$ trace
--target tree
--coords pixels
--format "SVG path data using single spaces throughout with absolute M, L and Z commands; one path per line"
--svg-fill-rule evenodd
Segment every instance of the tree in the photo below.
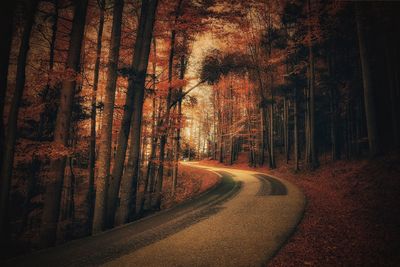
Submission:
M 59 213 L 61 194 L 66 161 L 66 157 L 59 157 L 61 158 L 52 159 L 50 165 L 50 172 L 48 181 L 46 187 L 46 192 L 44 202 L 44 206 L 42 218 L 42 223 L 40 231 L 40 242 L 42 247 L 50 246 L 55 244 Z M 60 105 L 57 112 L 57 116 L 54 134 L 54 143 L 59 144 L 67 148 L 69 139 L 69 134 L 71 122 L 72 109 L 76 83 L 75 79 L 63 80 L 61 87 Z M 67 64 L 67 68 L 75 74 L 79 71 L 80 64 L 81 44 L 83 38 L 84 32 L 88 0 L 76 1 L 68 52 Z
M 1 42 L 0 53 L 0 118 L 3 118 L 4 110 L 4 106 L 7 87 L 7 83 L 9 64 L 9 58 L 11 49 L 13 22 L 13 18 L 15 6 L 15 1 L 6 2 L 2 5 L 0 13 L 1 25 L 3 25 L 3 29 L 0 34 L 0 39 L 4 41 Z M 0 151 L 3 151 L 3 144 L 5 136 L 4 126 L 3 119 L 0 122 Z M 2 165 L 3 154 L 0 154 L 0 169 Z
M 88 232 L 91 233 L 92 229 L 94 211 L 95 195 L 95 174 L 96 152 L 96 128 L 97 106 L 97 93 L 99 81 L 100 61 L 102 49 L 102 38 L 104 26 L 105 14 L 105 4 L 103 0 L 98 3 L 99 9 L 99 26 L 97 34 L 96 61 L 95 59 L 94 76 L 93 89 L 91 99 L 91 110 L 90 133 L 89 163 L 89 183 L 87 197 L 86 197 L 88 205 Z
M 127 95 L 120 133 L 118 139 L 118 144 L 115 164 L 111 178 L 116 180 L 117 189 L 121 188 L 121 196 L 120 205 L 116 221 L 118 225 L 127 222 L 132 211 L 136 205 L 136 195 L 137 177 L 139 169 L 139 163 L 141 132 L 141 123 L 144 93 L 144 88 L 152 37 L 155 18 L 158 2 L 157 0 L 143 0 L 142 5 L 141 12 L 131 69 L 132 73 L 129 82 Z M 126 172 L 121 181 L 122 169 L 125 159 L 125 155 L 127 148 L 128 135 L 131 130 L 135 131 L 130 135 L 135 137 L 131 141 L 131 149 L 128 160 L 129 167 L 126 168 Z M 119 190 L 115 190 L 116 194 L 111 195 L 109 200 L 110 202 L 108 216 L 114 216 L 116 209 L 116 203 Z
M 365 24 L 364 9 L 367 4 L 365 3 L 356 3 L 356 17 L 358 38 L 360 55 L 362 70 L 362 75 L 364 91 L 364 100 L 366 116 L 368 136 L 370 156 L 372 157 L 376 156 L 380 149 L 378 141 L 377 130 L 376 111 L 373 86 L 372 83 L 370 56 L 371 51 L 368 46 L 367 37 L 367 30 Z
M 8 117 L 7 130 L 5 136 L 3 161 L 2 162 L 0 182 L 1 186 L 0 199 L 0 238 L 6 240 L 8 216 L 10 187 L 14 161 L 15 146 L 17 138 L 17 125 L 20 106 L 22 99 L 25 86 L 26 66 L 27 58 L 30 46 L 30 38 L 32 29 L 34 22 L 36 11 L 39 1 L 26 1 L 26 18 L 24 22 L 24 27 L 17 61 L 16 84 Z
M 113 116 L 114 112 L 115 94 L 117 82 L 117 76 L 119 53 L 121 38 L 121 31 L 122 17 L 124 4 L 124 0 L 115 0 L 113 8 L 113 19 L 110 50 L 108 61 L 107 82 L 105 92 L 103 117 L 99 145 L 99 152 L 97 165 L 98 167 L 98 173 L 96 181 L 96 197 L 92 231 L 95 234 L 101 232 L 107 224 L 107 196 L 113 192 L 115 186 L 113 182 L 109 180 L 111 160 L 112 128 Z

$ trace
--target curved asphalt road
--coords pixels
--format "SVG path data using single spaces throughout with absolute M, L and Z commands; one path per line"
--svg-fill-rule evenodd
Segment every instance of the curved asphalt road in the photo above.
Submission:
M 111 230 L 99 235 L 70 242 L 66 244 L 21 257 L 13 259 L 5 263 L 6 266 L 96 266 L 100 265 L 109 266 L 261 266 L 268 262 L 284 243 L 295 228 L 302 216 L 305 204 L 305 198 L 301 191 L 291 183 L 278 178 L 254 172 L 233 169 L 204 166 L 194 163 L 184 163 L 193 167 L 204 168 L 217 173 L 222 177 L 221 183 L 208 192 L 193 200 L 127 225 Z

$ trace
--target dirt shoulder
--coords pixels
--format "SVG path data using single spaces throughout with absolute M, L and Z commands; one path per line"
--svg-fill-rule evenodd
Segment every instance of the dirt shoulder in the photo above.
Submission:
M 266 172 L 288 180 L 300 187 L 303 191 L 308 201 L 304 217 L 297 230 L 268 266 L 399 266 L 400 262 L 399 256 L 400 240 L 399 232 L 400 216 L 398 205 L 400 201 L 400 158 L 397 154 L 370 160 L 339 161 L 324 164 L 317 170 L 313 172 L 306 171 L 295 174 L 290 166 L 282 164 L 277 170 L 269 170 L 265 168 L 258 168 L 257 171 Z M 251 169 L 242 163 L 233 167 Z M 222 165 L 211 161 L 206 161 L 201 164 Z

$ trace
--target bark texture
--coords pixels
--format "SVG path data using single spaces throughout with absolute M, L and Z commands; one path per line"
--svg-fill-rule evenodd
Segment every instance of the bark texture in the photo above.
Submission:
M 4 150 L 1 152 L 3 156 L 1 168 L 0 185 L 0 239 L 7 240 L 7 230 L 10 192 L 11 186 L 11 182 L 14 159 L 15 148 L 17 137 L 17 125 L 20 106 L 22 100 L 25 84 L 26 66 L 27 58 L 30 46 L 30 37 L 39 0 L 27 2 L 27 10 L 21 42 L 17 61 L 16 82 L 14 93 L 9 112 L 7 130 L 5 135 Z
M 121 31 L 123 8 L 124 4 L 123 0 L 114 0 L 113 19 L 111 37 L 110 51 L 108 61 L 107 81 L 104 98 L 104 107 L 101 131 L 99 143 L 98 168 L 98 172 L 96 182 L 96 197 L 92 231 L 95 234 L 100 232 L 110 224 L 107 214 L 108 196 L 112 194 L 115 190 L 115 181 L 109 178 L 111 162 L 112 131 L 114 110 L 115 96 L 117 81 L 118 62 L 121 39 Z
M 40 233 L 40 245 L 43 247 L 54 245 L 56 241 L 56 237 L 62 188 L 63 181 L 66 162 L 66 157 L 60 157 L 62 158 L 52 159 L 50 165 L 50 170 L 46 188 Z M 70 132 L 72 109 L 75 92 L 76 80 L 64 80 L 61 85 L 60 100 L 57 116 L 54 134 L 54 143 L 68 147 Z M 68 52 L 67 63 L 66 67 L 76 73 L 78 73 L 80 68 L 81 44 L 83 39 L 88 1 L 88 0 L 76 1 Z
M 120 133 L 119 146 L 117 149 L 116 164 L 115 171 L 113 174 L 113 179 L 121 179 L 123 165 L 125 157 L 128 135 L 130 131 L 132 136 L 128 161 L 125 173 L 121 181 L 120 204 L 116 218 L 117 225 L 127 222 L 132 218 L 136 208 L 136 198 L 137 184 L 139 172 L 140 145 L 141 137 L 142 113 L 143 107 L 145 79 L 146 77 L 152 38 L 153 30 L 158 2 L 158 0 L 148 0 L 142 2 L 142 8 L 132 64 L 132 70 L 134 77 L 131 78 L 128 87 L 127 102 L 124 111 L 123 120 Z M 110 214 L 113 215 L 117 207 L 114 204 Z

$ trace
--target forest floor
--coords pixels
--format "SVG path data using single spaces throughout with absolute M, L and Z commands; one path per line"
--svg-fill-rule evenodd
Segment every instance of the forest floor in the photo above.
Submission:
M 267 167 L 261 168 L 250 168 L 243 159 L 229 168 L 249 169 L 267 173 L 286 179 L 300 187 L 306 196 L 307 200 L 307 205 L 303 219 L 294 234 L 268 265 L 273 267 L 284 266 L 400 266 L 400 235 L 399 231 L 400 219 L 399 205 L 400 201 L 400 154 L 392 154 L 371 160 L 344 160 L 321 163 L 320 168 L 314 171 L 302 171 L 294 173 L 292 166 L 278 162 L 278 168 L 270 171 Z M 222 166 L 223 165 L 215 161 L 202 161 L 203 164 Z

